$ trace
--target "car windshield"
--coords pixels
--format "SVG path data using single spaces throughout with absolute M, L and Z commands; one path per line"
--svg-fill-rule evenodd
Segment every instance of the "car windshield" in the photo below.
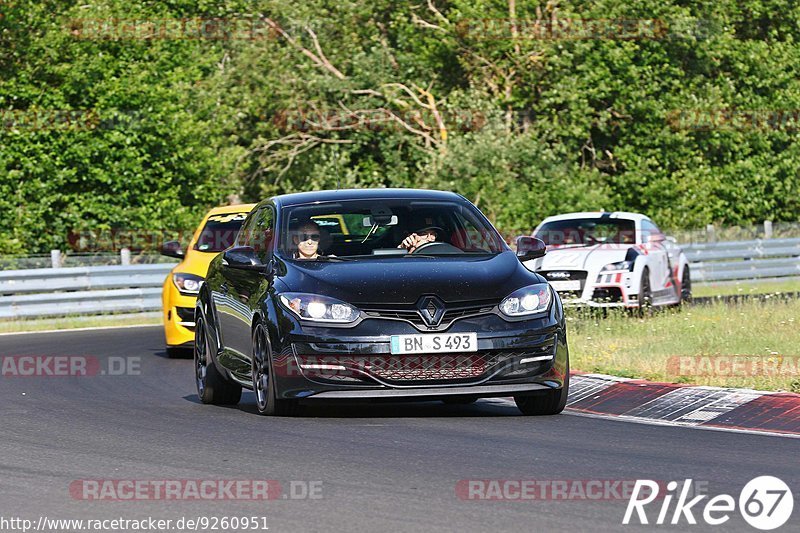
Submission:
M 473 206 L 455 202 L 408 199 L 372 199 L 330 202 L 286 207 L 282 210 L 279 249 L 285 258 L 326 258 L 342 260 L 364 258 L 411 256 L 417 257 L 496 254 L 508 250 L 497 232 Z
M 234 244 L 237 234 L 247 215 L 245 211 L 244 213 L 234 213 L 211 215 L 208 219 L 194 247 L 195 250 L 206 252 L 220 252 L 230 247 Z
M 635 244 L 635 221 L 626 219 L 594 218 L 582 218 L 547 222 L 537 229 L 533 236 L 543 240 L 547 246 L 590 246 L 598 244 Z

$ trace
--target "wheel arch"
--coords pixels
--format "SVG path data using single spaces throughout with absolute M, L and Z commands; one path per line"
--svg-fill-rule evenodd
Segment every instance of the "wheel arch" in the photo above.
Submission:
M 266 297 L 259 308 L 254 311 L 251 323 L 251 336 L 255 330 L 256 325 L 260 322 L 263 324 L 267 332 L 269 348 L 272 351 L 275 346 L 279 346 L 280 335 L 277 317 L 277 311 L 271 297 Z

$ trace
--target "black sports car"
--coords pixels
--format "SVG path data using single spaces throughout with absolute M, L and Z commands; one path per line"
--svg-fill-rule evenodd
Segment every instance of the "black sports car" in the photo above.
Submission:
M 450 192 L 397 189 L 372 189 L 311 192 L 283 195 L 262 202 L 247 216 L 234 246 L 213 259 L 196 305 L 195 369 L 198 394 L 203 403 L 238 404 L 243 387 L 255 391 L 260 414 L 292 414 L 299 402 L 338 399 L 441 400 L 452 403 L 468 403 L 480 397 L 514 397 L 519 410 L 528 415 L 558 414 L 564 408 L 568 392 L 569 370 L 566 328 L 561 302 L 544 278 L 526 269 L 521 262 L 544 255 L 544 245 L 540 240 L 521 236 L 514 253 L 483 214 L 464 197 Z

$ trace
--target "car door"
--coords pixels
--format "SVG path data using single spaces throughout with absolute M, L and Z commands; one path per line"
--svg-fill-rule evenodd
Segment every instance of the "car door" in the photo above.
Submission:
M 230 357 L 223 362 L 224 366 L 229 366 L 232 371 L 245 373 L 249 372 L 250 359 L 252 346 L 251 331 L 254 313 L 264 292 L 269 289 L 270 279 L 261 272 L 233 268 L 229 266 L 222 266 L 224 281 L 221 290 L 225 302 L 224 319 L 222 309 L 219 313 L 225 347 L 230 351 Z M 273 206 L 265 206 L 256 211 L 237 239 L 237 246 L 249 246 L 255 248 L 262 262 L 271 261 L 274 214 Z
M 216 312 L 217 322 L 217 327 L 221 343 L 222 352 L 219 359 L 223 366 L 230 367 L 228 360 L 231 356 L 232 345 L 237 343 L 235 334 L 237 319 L 236 314 L 239 307 L 237 303 L 238 299 L 232 289 L 239 280 L 239 275 L 232 269 L 226 266 L 223 262 L 219 270 L 218 278 L 211 287 L 211 294 Z M 252 212 L 244 222 L 237 236 L 234 246 L 239 246 L 248 239 L 244 237 L 251 232 L 256 219 L 256 212 Z

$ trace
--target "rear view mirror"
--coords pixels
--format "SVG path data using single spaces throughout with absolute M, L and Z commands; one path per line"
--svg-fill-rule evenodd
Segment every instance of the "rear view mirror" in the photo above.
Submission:
M 388 217 L 368 216 L 363 218 L 362 225 L 365 227 L 371 227 L 375 225 L 384 226 L 393 226 L 398 224 L 398 219 L 396 215 L 392 215 Z
M 166 256 L 181 259 L 185 257 L 185 253 L 182 249 L 181 245 L 179 241 L 169 241 L 162 244 L 160 254 Z
M 520 261 L 523 262 L 543 257 L 546 253 L 546 244 L 540 239 L 533 237 L 519 236 L 516 241 L 517 249 L 517 256 Z
M 368 217 L 370 222 L 369 226 L 385 226 L 398 224 L 396 215 L 393 215 L 391 209 L 385 206 L 375 206 L 370 209 L 371 216 Z

